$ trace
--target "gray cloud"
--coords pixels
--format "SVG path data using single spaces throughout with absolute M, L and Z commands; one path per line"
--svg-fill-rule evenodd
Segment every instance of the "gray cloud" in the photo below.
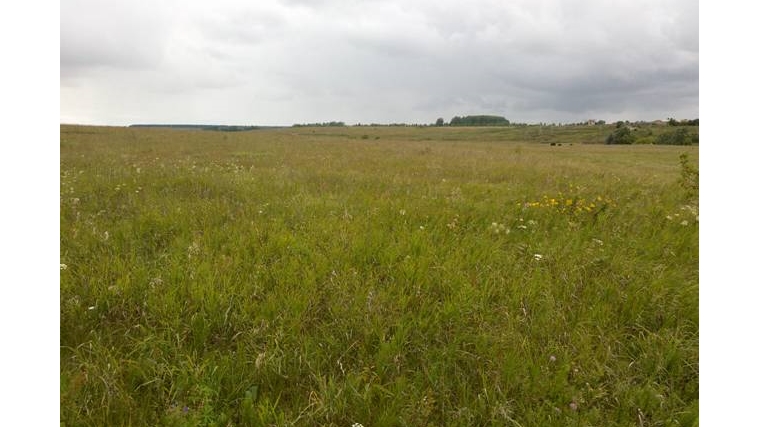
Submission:
M 432 122 L 437 117 L 482 113 L 500 114 L 517 121 L 577 121 L 592 117 L 608 119 L 653 119 L 683 114 L 687 117 L 698 117 L 698 11 L 696 2 L 673 0 L 620 1 L 616 2 L 572 0 L 474 1 L 297 1 L 249 2 L 237 1 L 160 3 L 135 1 L 102 3 L 90 0 L 65 0 L 61 5 L 61 120 L 110 124 L 165 121 L 278 124 L 332 120 L 351 122 Z

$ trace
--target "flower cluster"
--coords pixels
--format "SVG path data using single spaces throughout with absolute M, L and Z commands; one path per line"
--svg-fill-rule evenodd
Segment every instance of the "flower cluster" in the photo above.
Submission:
M 188 248 L 188 259 L 191 259 L 200 255 L 200 245 L 195 240 Z
M 614 201 L 601 195 L 589 200 L 578 197 L 566 197 L 560 194 L 556 197 L 551 197 L 544 195 L 542 199 L 537 201 L 531 201 L 523 203 L 518 203 L 517 206 L 524 209 L 539 208 L 543 208 L 554 209 L 565 214 L 578 214 L 598 212 L 607 206 L 615 206 Z
M 455 216 L 451 222 L 447 223 L 447 228 L 448 228 L 453 231 L 454 229 L 455 231 L 458 227 L 458 223 L 459 217 L 460 216 L 456 215 Z
M 680 207 L 681 213 L 674 213 L 671 215 L 667 215 L 666 218 L 669 221 L 676 221 L 680 220 L 679 224 L 683 226 L 688 226 L 690 223 L 689 218 L 691 218 L 694 223 L 699 223 L 699 218 L 698 207 L 689 205 L 684 205 Z
M 493 222 L 490 227 L 491 232 L 495 234 L 501 234 L 499 233 L 509 234 L 511 230 L 508 228 L 502 223 Z

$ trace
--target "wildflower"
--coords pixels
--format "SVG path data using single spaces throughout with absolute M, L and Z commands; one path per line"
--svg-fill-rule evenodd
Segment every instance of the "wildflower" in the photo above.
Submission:
M 459 216 L 455 216 L 452 221 L 453 222 L 448 223 L 447 226 L 450 230 L 454 230 L 457 228 L 458 224 L 457 225 L 458 217 Z
M 684 220 L 679 224 L 683 226 L 688 226 L 689 224 L 687 220 Z
M 404 209 L 400 209 L 402 210 L 399 210 L 399 214 L 402 216 L 403 216 L 407 213 L 406 212 Z
M 698 212 L 696 207 L 689 205 L 682 205 L 680 209 L 688 212 L 695 216 L 698 216 Z
M 362 424 L 358 423 L 354 422 L 356 423 L 353 423 L 351 427 L 365 427 Z
M 543 259 L 543 255 L 539 254 L 534 254 L 533 257 L 534 260 L 539 261 Z
M 188 258 L 191 258 L 200 254 L 200 247 L 198 243 L 197 242 L 193 242 L 188 248 Z
M 493 221 L 490 228 L 493 233 L 498 234 L 502 232 L 505 232 L 505 234 L 509 234 L 510 230 L 506 228 L 505 224 L 501 224 L 494 222 Z
M 90 306 L 86 309 L 90 311 L 95 309 L 97 307 L 95 306 Z
M 517 228 L 522 229 L 527 229 L 527 226 L 523 225 L 517 225 Z
M 667 220 L 671 220 L 674 218 L 670 215 L 667 215 L 666 218 Z
M 593 238 L 592 241 L 597 244 L 601 246 L 603 245 L 603 241 L 599 239 Z
M 573 411 L 576 411 L 578 408 L 578 404 L 576 402 L 572 402 L 569 404 L 569 408 Z
M 66 268 L 68 268 L 66 264 L 61 263 L 60 265 L 60 269 L 61 271 L 66 270 L 68 269 Z
M 266 352 L 261 352 L 263 353 L 259 353 L 256 358 L 255 363 L 256 368 L 258 369 L 264 364 L 266 355 Z
M 102 235 L 103 240 L 106 241 L 109 239 L 109 233 L 108 231 L 104 231 Z
M 422 224 L 419 228 L 421 230 L 425 230 L 425 228 Z
M 550 355 L 549 360 L 552 363 L 556 362 L 556 356 L 552 355 Z

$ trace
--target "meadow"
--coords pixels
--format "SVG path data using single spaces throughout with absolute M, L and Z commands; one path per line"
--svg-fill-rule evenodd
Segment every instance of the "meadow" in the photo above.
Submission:
M 489 426 L 687 426 L 699 424 L 698 188 L 687 178 L 698 162 L 698 146 L 600 145 L 612 127 L 438 128 L 393 127 L 289 128 L 236 132 L 60 126 L 60 420 L 65 426 Z

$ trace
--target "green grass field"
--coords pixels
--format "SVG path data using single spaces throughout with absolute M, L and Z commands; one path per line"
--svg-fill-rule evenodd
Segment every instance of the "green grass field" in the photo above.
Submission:
M 61 126 L 60 205 L 60 398 L 61 426 L 257 426 L 261 425 L 404 426 L 689 426 L 698 424 L 699 386 L 698 245 L 698 200 L 682 182 L 681 153 L 696 167 L 698 147 L 598 145 L 613 128 L 367 128 L 291 128 L 236 132 Z

